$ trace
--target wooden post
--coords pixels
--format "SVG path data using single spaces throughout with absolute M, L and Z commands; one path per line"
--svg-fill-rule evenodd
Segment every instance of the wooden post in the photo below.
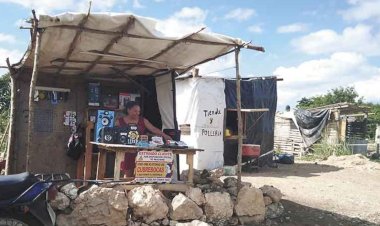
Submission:
M 87 124 L 85 134 L 85 140 L 86 140 L 84 158 L 84 179 L 87 180 L 91 179 L 92 164 L 93 152 L 93 145 L 90 143 L 91 139 L 91 131 L 94 127 L 94 123 L 92 122 L 87 122 Z M 88 119 L 88 116 L 86 116 L 86 119 Z M 82 170 L 83 172 L 83 167 Z
M 194 169 L 193 158 L 194 160 L 194 153 L 187 153 L 186 156 L 187 163 L 189 167 L 188 176 L 187 184 L 189 185 L 193 185 Z
M 11 75 L 11 104 L 10 109 L 9 128 L 7 146 L 7 152 L 6 159 L 5 174 L 7 175 L 15 172 L 15 168 L 14 149 L 13 142 L 14 138 L 16 113 L 15 108 L 16 110 L 16 105 L 17 87 L 16 83 L 17 83 L 15 74 L 12 74 L 11 70 L 10 69 Z
M 114 174 L 114 180 L 118 181 L 119 179 L 120 181 L 120 166 L 122 161 L 123 161 L 125 154 L 124 152 L 120 151 L 116 151 L 115 156 Z
M 106 158 L 106 151 L 102 149 L 99 148 L 98 156 L 97 171 L 96 180 L 100 180 L 104 179 L 105 172 Z
M 30 84 L 29 93 L 29 108 L 28 129 L 27 145 L 26 164 L 26 171 L 30 171 L 30 159 L 32 143 L 32 138 L 34 127 L 34 93 L 37 79 L 38 75 L 39 57 L 40 53 L 41 35 L 41 33 L 37 30 L 36 33 L 36 43 L 34 57 L 33 70 Z M 39 29 L 35 25 L 34 29 Z
M 237 177 L 238 175 L 238 189 L 239 191 L 241 187 L 241 183 L 242 153 L 243 131 L 243 125 L 241 111 L 241 90 L 240 83 L 241 77 L 240 79 L 239 64 L 239 57 L 240 49 L 239 47 L 235 49 L 235 54 L 236 74 L 236 92 L 237 102 L 236 102 L 238 121 L 238 154 L 237 158 L 238 162 Z

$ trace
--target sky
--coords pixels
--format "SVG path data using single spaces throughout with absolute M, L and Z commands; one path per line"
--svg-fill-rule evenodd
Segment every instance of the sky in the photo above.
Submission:
M 240 60 L 242 77 L 263 76 L 277 76 L 284 79 L 278 82 L 278 110 L 282 111 L 287 104 L 294 108 L 300 98 L 326 94 L 329 90 L 339 87 L 354 86 L 359 95 L 367 102 L 380 103 L 380 0 L 255 0 L 96 0 L 92 0 L 91 12 L 112 12 L 129 13 L 158 19 L 162 30 L 173 36 L 178 36 L 197 31 L 204 26 L 207 32 L 213 32 L 239 38 L 265 48 L 265 53 L 242 49 Z M 31 16 L 31 10 L 35 9 L 38 15 L 45 14 L 53 15 L 68 12 L 87 12 L 90 1 L 78 0 L 55 1 L 49 0 L 0 0 L 0 66 L 5 66 L 6 57 L 10 58 L 11 63 L 17 63 L 25 51 L 30 40 L 29 30 L 19 29 L 20 26 L 29 27 L 24 21 Z M 207 76 L 235 77 L 234 53 L 199 67 L 200 75 Z M 0 75 L 7 71 L 0 68 Z

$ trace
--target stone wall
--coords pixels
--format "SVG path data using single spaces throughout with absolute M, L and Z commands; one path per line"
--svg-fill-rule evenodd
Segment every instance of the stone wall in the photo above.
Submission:
M 57 221 L 57 226 L 80 225 L 100 225 L 157 226 L 161 225 L 198 226 L 214 225 L 219 226 L 260 224 L 267 219 L 278 218 L 285 210 L 280 202 L 282 195 L 278 189 L 267 185 L 257 189 L 248 183 L 243 183 L 239 193 L 237 187 L 237 179 L 232 177 L 225 178 L 223 181 L 209 173 L 202 172 L 196 180 L 199 182 L 184 193 L 160 191 L 150 186 L 141 186 L 129 191 L 122 185 L 117 185 L 112 188 L 94 185 L 76 197 L 76 188 L 71 184 L 61 188 L 55 201 L 51 203 L 58 214 Z

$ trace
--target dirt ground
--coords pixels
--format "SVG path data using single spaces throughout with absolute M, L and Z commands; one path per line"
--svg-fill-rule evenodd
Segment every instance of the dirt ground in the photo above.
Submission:
M 380 163 L 372 162 L 360 155 L 355 155 L 344 157 L 331 157 L 325 161 L 314 162 L 298 161 L 292 165 L 287 165 L 279 164 L 277 168 L 261 168 L 257 173 L 247 173 L 243 174 L 243 181 L 251 182 L 256 188 L 266 184 L 275 186 L 281 190 L 284 195 L 283 203 L 285 208 L 285 213 L 281 218 L 265 223 L 268 225 L 315 225 L 325 226 L 329 225 L 333 226 L 338 225 L 380 225 Z

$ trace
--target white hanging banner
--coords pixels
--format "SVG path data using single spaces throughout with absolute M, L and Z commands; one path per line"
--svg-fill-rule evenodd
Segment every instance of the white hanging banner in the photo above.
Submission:
M 224 90 L 225 86 L 223 79 L 211 78 L 193 78 L 182 81 L 176 81 L 177 93 L 177 113 L 179 125 L 184 124 L 190 125 L 190 135 L 184 136 L 184 140 L 188 145 L 205 150 L 204 152 L 198 152 L 195 157 L 194 165 L 196 169 L 212 169 L 222 167 L 224 162 L 223 156 L 224 146 L 223 137 L 224 115 L 224 110 L 226 107 Z

